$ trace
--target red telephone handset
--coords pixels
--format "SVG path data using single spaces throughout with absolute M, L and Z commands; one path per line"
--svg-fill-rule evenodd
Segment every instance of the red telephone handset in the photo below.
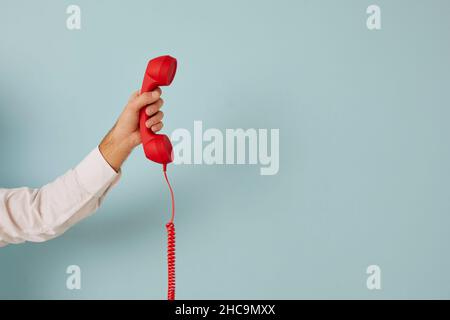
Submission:
M 149 117 L 146 113 L 144 107 L 140 112 L 140 130 L 142 143 L 146 157 L 150 160 L 164 165 L 164 171 L 167 164 L 173 162 L 173 150 L 172 145 L 168 137 L 162 134 L 155 134 L 151 129 L 147 128 L 145 124 Z M 170 85 L 174 78 L 177 67 L 177 60 L 168 55 L 155 58 L 149 61 L 144 77 L 142 86 L 141 93 L 152 91 L 160 86 L 166 86 Z
M 139 122 L 141 138 L 145 154 L 148 159 L 163 165 L 164 176 L 170 191 L 172 206 L 172 212 L 170 221 L 165 225 L 168 233 L 168 252 L 167 256 L 168 262 L 168 300 L 175 300 L 175 228 L 174 224 L 175 208 L 174 194 L 166 173 L 167 164 L 173 162 L 173 148 L 168 136 L 161 134 L 155 134 L 151 129 L 147 128 L 145 124 L 149 117 L 146 113 L 144 107 L 140 111 L 140 117 Z M 155 58 L 149 61 L 144 77 L 141 93 L 152 91 L 160 86 L 167 86 L 171 84 L 175 75 L 177 67 L 177 60 L 168 55 Z

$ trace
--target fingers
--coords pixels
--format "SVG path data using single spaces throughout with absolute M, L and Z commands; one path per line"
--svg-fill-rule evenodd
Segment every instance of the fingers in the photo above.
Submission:
M 158 112 L 147 120 L 146 123 L 147 128 L 151 128 L 153 131 L 153 126 L 160 125 L 161 125 L 161 127 L 159 129 L 159 131 L 162 127 L 162 123 L 161 122 L 164 116 L 164 115 L 162 111 L 158 111 Z
M 160 88 L 158 88 L 153 91 L 143 93 L 137 96 L 135 96 L 135 98 L 129 102 L 128 107 L 134 111 L 139 111 L 142 107 L 155 103 L 160 97 L 162 92 Z
M 160 131 L 163 127 L 162 120 L 165 114 L 160 110 L 164 103 L 163 99 L 160 98 L 162 92 L 160 88 L 157 88 L 153 91 L 140 94 L 138 91 L 135 92 L 130 96 L 127 108 L 133 112 L 137 112 L 145 107 L 146 114 L 150 117 L 146 122 L 146 126 L 154 132 Z
M 164 116 L 164 112 L 158 110 L 162 107 L 164 102 L 163 99 L 159 99 L 159 100 L 152 104 L 147 107 L 146 108 L 146 114 L 151 117 L 147 120 L 146 124 L 147 128 L 149 128 L 155 133 L 161 130 L 163 126 L 162 120 Z
M 155 133 L 159 131 L 163 128 L 163 124 L 164 123 L 160 122 L 156 124 L 151 127 L 151 130 Z
M 164 103 L 163 99 L 159 99 L 154 103 L 146 107 L 146 113 L 148 116 L 152 116 L 160 110 Z

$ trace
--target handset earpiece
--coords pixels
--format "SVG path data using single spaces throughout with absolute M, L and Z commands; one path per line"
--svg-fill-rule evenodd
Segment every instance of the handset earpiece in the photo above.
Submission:
M 168 137 L 162 134 L 156 134 L 149 128 L 147 128 L 145 124 L 149 117 L 146 113 L 144 107 L 140 111 L 140 119 L 139 124 L 142 143 L 146 157 L 150 160 L 164 165 L 164 169 L 167 164 L 173 162 L 173 150 L 172 145 Z M 168 55 L 155 58 L 149 61 L 145 74 L 141 90 L 141 93 L 153 91 L 160 86 L 166 86 L 170 85 L 174 78 L 177 67 L 177 60 Z

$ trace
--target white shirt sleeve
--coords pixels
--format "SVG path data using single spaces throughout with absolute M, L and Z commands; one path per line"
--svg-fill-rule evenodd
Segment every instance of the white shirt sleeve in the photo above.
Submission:
M 38 189 L 23 188 L 7 189 L 0 189 L 0 246 L 27 241 L 38 242 L 49 240 L 62 234 L 69 228 L 81 220 L 89 216 L 97 210 L 107 192 L 119 179 L 121 174 L 116 172 L 106 161 L 97 147 L 78 165 L 52 182 Z

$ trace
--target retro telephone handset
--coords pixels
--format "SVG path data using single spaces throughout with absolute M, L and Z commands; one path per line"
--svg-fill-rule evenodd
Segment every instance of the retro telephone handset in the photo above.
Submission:
M 166 225 L 168 236 L 168 300 L 175 300 L 175 234 L 174 219 L 175 211 L 174 194 L 166 173 L 167 165 L 173 161 L 173 150 L 172 145 L 168 137 L 162 134 L 155 134 L 151 129 L 147 128 L 145 124 L 149 117 L 146 113 L 145 108 L 141 108 L 139 123 L 142 143 L 146 157 L 150 160 L 159 163 L 163 165 L 163 171 L 165 179 L 168 185 L 171 197 L 172 210 L 171 219 Z M 177 67 L 177 60 L 168 55 L 155 58 L 149 61 L 144 77 L 142 86 L 141 93 L 153 91 L 160 86 L 167 86 L 171 84 L 175 75 Z

